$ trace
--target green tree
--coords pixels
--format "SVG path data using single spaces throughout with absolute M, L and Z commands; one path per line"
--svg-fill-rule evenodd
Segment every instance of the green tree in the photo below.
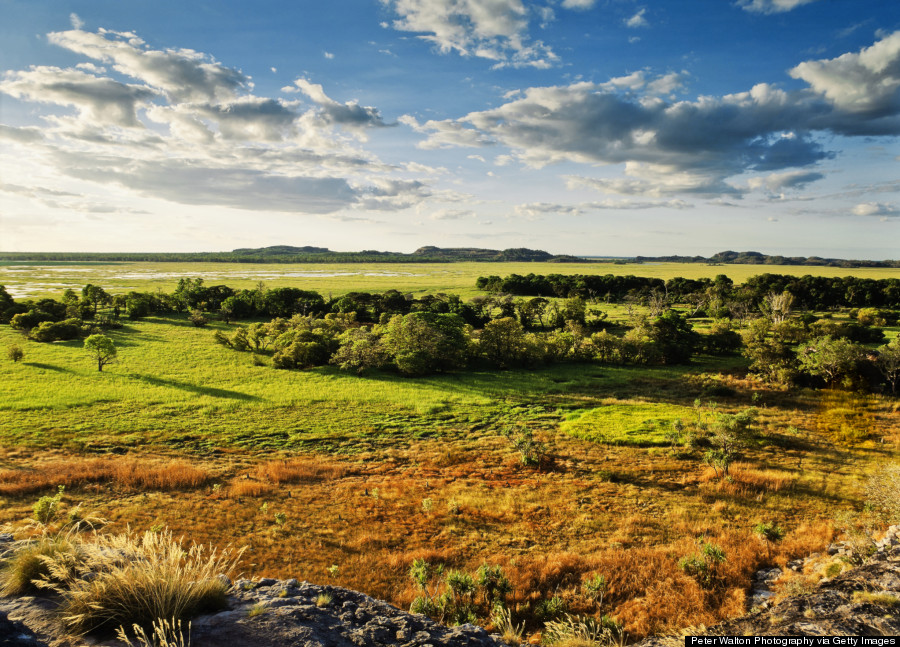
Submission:
M 112 339 L 102 334 L 95 334 L 85 338 L 84 347 L 90 355 L 97 363 L 98 367 L 98 371 L 102 371 L 104 366 L 109 364 L 115 361 L 117 354 L 117 350 Z
M 92 306 L 92 315 L 96 316 L 99 305 L 106 304 L 111 302 L 111 297 L 102 287 L 91 284 L 86 284 L 82 290 L 82 299 L 84 301 Z
M 368 369 L 375 369 L 382 368 L 390 363 L 390 358 L 389 354 L 381 342 L 380 335 L 368 328 L 356 328 L 344 332 L 340 337 L 340 346 L 337 352 L 331 358 L 330 363 L 334 364 L 345 370 L 355 370 L 359 376 Z
M 408 375 L 421 375 L 460 367 L 464 365 L 468 352 L 469 343 L 463 319 L 454 313 L 441 314 L 426 312 L 416 312 L 406 315 L 396 315 L 388 322 L 383 339 L 384 346 L 391 356 L 394 363 L 401 372 Z
M 788 342 L 774 330 L 772 324 L 764 318 L 751 321 L 744 336 L 744 356 L 751 360 L 750 371 L 758 375 L 765 381 L 770 383 L 789 384 L 795 379 L 797 372 L 797 357 Z
M 525 358 L 527 349 L 526 339 L 522 324 L 510 317 L 506 317 L 488 322 L 484 327 L 479 340 L 479 347 L 486 358 L 490 361 L 502 367 L 506 367 L 518 364 Z
M 802 370 L 811 375 L 824 379 L 827 384 L 833 385 L 842 380 L 854 380 L 858 373 L 857 368 L 864 355 L 864 351 L 862 347 L 846 339 L 834 339 L 829 336 L 813 339 L 799 356 L 800 366 Z
M 875 364 L 878 369 L 890 386 L 893 394 L 897 393 L 898 382 L 900 382 L 900 337 L 896 337 L 888 344 L 878 348 L 878 354 Z

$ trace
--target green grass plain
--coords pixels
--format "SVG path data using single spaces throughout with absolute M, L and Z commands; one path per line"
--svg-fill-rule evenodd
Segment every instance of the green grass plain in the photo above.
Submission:
M 811 267 L 763 265 L 719 265 L 664 263 L 627 264 L 601 263 L 489 263 L 358 264 L 318 265 L 211 263 L 91 263 L 45 264 L 0 262 L 0 281 L 14 297 L 58 297 L 67 287 L 78 291 L 87 283 L 99 285 L 111 293 L 132 291 L 173 291 L 179 279 L 203 277 L 207 285 L 224 284 L 234 288 L 254 288 L 261 280 L 268 287 L 298 287 L 319 292 L 325 296 L 342 294 L 351 291 L 383 291 L 394 289 L 419 295 L 438 292 L 451 292 L 468 299 L 480 293 L 475 287 L 476 278 L 481 275 L 538 274 L 597 274 L 630 275 L 663 278 L 683 277 L 695 279 L 725 274 L 738 284 L 761 273 L 839 277 L 850 275 L 877 279 L 900 278 L 900 269 Z

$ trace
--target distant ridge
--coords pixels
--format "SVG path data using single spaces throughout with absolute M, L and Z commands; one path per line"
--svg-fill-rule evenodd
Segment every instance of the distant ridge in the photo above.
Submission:
M 272 255 L 295 254 L 312 254 L 333 253 L 330 249 L 322 247 L 306 246 L 299 247 L 284 245 L 277 245 L 260 248 L 241 248 L 235 249 L 231 252 L 235 254 L 252 255 Z
M 717 253 L 710 257 L 696 256 L 668 256 L 650 257 L 638 256 L 634 258 L 634 262 L 665 262 L 688 263 L 731 264 L 806 266 L 825 266 L 851 268 L 871 267 L 876 268 L 900 268 L 900 260 L 885 260 L 881 261 L 826 258 L 816 256 L 802 257 L 787 257 L 780 255 L 769 255 L 754 251 L 737 252 L 729 250 Z

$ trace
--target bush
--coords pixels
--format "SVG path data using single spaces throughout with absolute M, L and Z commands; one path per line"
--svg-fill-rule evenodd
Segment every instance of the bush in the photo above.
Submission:
M 21 347 L 16 344 L 14 344 L 8 347 L 7 354 L 8 359 L 15 363 L 21 361 L 24 357 L 24 352 Z
M 71 318 L 60 322 L 54 322 L 46 321 L 42 322 L 32 329 L 29 336 L 33 339 L 40 342 L 49 342 L 65 340 L 72 340 L 80 337 L 82 330 L 82 320 Z
M 132 535 L 98 536 L 91 542 L 80 542 L 78 559 L 73 560 L 60 553 L 46 560 L 51 581 L 43 585 L 58 592 L 62 598 L 61 607 L 63 621 L 69 630 L 81 634 L 100 629 L 110 629 L 125 624 L 149 625 L 159 618 L 184 619 L 204 611 L 222 608 L 226 602 L 226 581 L 218 576 L 231 572 L 242 551 L 233 556 L 227 551 L 204 550 L 203 546 L 193 545 L 187 549 L 167 531 L 157 532 L 148 531 L 139 536 Z

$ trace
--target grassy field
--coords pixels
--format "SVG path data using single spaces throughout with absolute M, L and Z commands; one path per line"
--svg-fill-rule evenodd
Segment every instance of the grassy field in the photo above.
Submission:
M 78 263 L 66 264 L 0 263 L 0 281 L 14 297 L 58 297 L 67 287 L 78 291 L 87 283 L 98 285 L 111 292 L 174 290 L 180 278 L 202 277 L 208 285 L 224 284 L 234 288 L 254 288 L 261 280 L 270 288 L 291 286 L 336 295 L 351 291 L 383 291 L 395 289 L 416 294 L 450 292 L 469 298 L 479 293 L 475 288 L 475 281 L 480 275 L 539 274 L 598 274 L 631 275 L 664 278 L 682 277 L 695 279 L 725 274 L 738 283 L 761 273 L 838 277 L 851 275 L 875 279 L 900 277 L 900 269 L 805 267 L 794 266 L 677 264 L 673 263 L 619 265 L 611 263 L 491 263 L 292 265 L 280 264 L 188 263 Z
M 407 607 L 415 594 L 407 570 L 416 557 L 472 571 L 484 562 L 503 565 L 513 581 L 514 612 L 536 630 L 540 602 L 561 596 L 572 613 L 597 613 L 579 584 L 594 573 L 608 576 L 611 586 L 602 610 L 624 622 L 631 637 L 714 621 L 744 611 L 745 591 L 756 568 L 821 549 L 834 535 L 839 514 L 862 510 L 866 477 L 896 454 L 900 433 L 898 401 L 877 396 L 826 392 L 772 390 L 746 378 L 743 358 L 701 358 L 690 366 L 641 368 L 574 364 L 518 371 L 478 371 L 412 379 L 385 372 L 361 378 L 331 368 L 281 372 L 214 343 L 213 331 L 235 328 L 218 322 L 206 328 L 193 328 L 183 316 L 136 321 L 110 333 L 119 349 L 119 361 L 98 372 L 79 342 L 36 343 L 0 325 L 0 351 L 17 342 L 26 353 L 22 362 L 0 361 L 0 520 L 19 528 L 37 498 L 66 484 L 65 503 L 110 519 L 112 529 L 164 526 L 199 541 L 250 547 L 241 565 L 244 574 L 299 578 L 351 587 Z M 728 481 L 717 478 L 698 453 L 670 446 L 671 420 L 694 417 L 696 400 L 730 414 L 755 405 L 760 412 L 755 436 Z M 465 290 L 479 273 L 585 271 L 571 265 L 421 265 L 418 277 L 319 277 L 329 290 Z M 728 556 L 711 583 L 701 583 L 678 568 L 678 560 L 697 551 L 701 537 L 719 544 Z M 537 467 L 524 465 L 514 441 L 526 429 L 540 445 L 544 456 Z M 775 547 L 758 540 L 751 529 L 760 522 L 778 523 L 788 534 Z M 60 274 L 60 282 L 95 282 L 113 291 L 127 287 L 88 273 Z M 145 277 L 127 284 L 134 289 L 173 289 L 174 279 Z M 292 285 L 324 291 L 324 287 L 290 278 L 265 278 L 267 285 Z M 592 271 L 634 271 L 662 266 L 591 266 Z M 259 276 L 235 280 L 207 276 L 209 282 L 252 286 Z M 678 266 L 717 273 L 732 267 Z M 205 276 L 198 268 L 181 266 L 187 276 Z M 102 272 L 121 271 L 121 266 L 103 266 Z

